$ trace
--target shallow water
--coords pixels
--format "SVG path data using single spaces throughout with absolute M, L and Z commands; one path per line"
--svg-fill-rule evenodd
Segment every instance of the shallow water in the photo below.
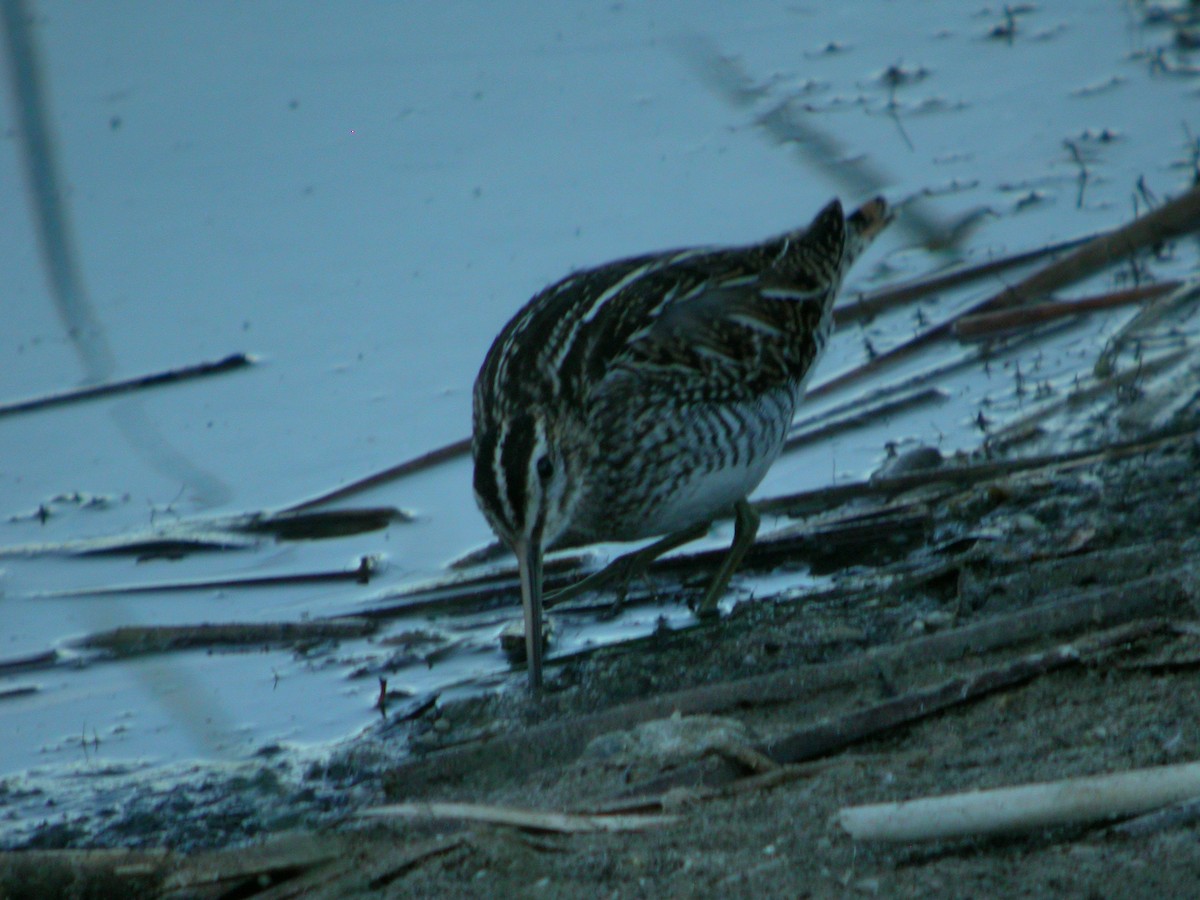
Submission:
M 248 351 L 262 361 L 249 370 L 136 395 L 0 419 L 0 547 L 126 534 L 178 519 L 278 508 L 467 436 L 471 381 L 494 334 L 528 296 L 571 269 L 654 248 L 754 240 L 805 221 L 834 192 L 855 198 L 754 125 L 756 115 L 793 96 L 811 107 L 815 124 L 889 174 L 889 199 L 931 191 L 930 207 L 945 217 L 989 209 L 964 253 L 973 262 L 1112 227 L 1132 217 L 1143 185 L 1156 196 L 1178 194 L 1195 174 L 1196 90 L 1167 26 L 1145 26 L 1141 4 L 1066 2 L 1018 15 L 1013 39 L 991 36 L 1006 21 L 1002 7 L 867 0 L 834 8 L 725 5 L 464 4 L 323 6 L 38 3 L 37 27 L 82 271 L 121 377 Z M 498 611 L 465 618 L 387 622 L 374 638 L 293 651 L 191 652 L 0 674 L 0 777 L 34 770 L 52 794 L 56 771 L 130 763 L 141 772 L 189 760 L 239 760 L 267 745 L 307 748 L 346 738 L 377 720 L 375 667 L 392 652 L 385 640 L 420 627 L 445 638 L 432 665 L 419 659 L 388 672 L 389 686 L 420 696 L 508 667 L 494 640 L 508 615 Z M 344 502 L 412 510 L 416 521 L 337 540 L 278 543 L 172 561 L 20 554 L 0 558 L 0 662 L 62 648 L 84 634 L 128 624 L 286 621 L 363 612 L 408 586 L 441 576 L 445 563 L 491 538 L 470 494 L 469 462 L 460 459 Z M 991 430 L 1027 413 L 1069 389 L 1131 312 L 1097 316 L 937 382 L 946 398 L 786 455 L 757 492 L 764 497 L 865 477 L 884 460 L 886 443 L 935 445 L 945 454 L 979 445 L 981 410 Z M 0 399 L 20 399 L 79 383 L 82 366 L 49 300 L 29 216 L 0 218 L 5 326 L 0 342 Z M 53 598 L 45 594 L 116 585 L 350 569 L 366 554 L 388 562 L 370 586 L 357 583 Z M 854 270 L 850 292 L 908 279 L 945 264 L 894 227 Z M 735 57 L 763 88 L 756 107 L 733 109 L 688 64 L 685 49 L 698 33 Z M 838 333 L 813 385 L 912 335 L 912 308 Z M 661 616 L 686 624 L 684 607 L 633 608 L 615 621 L 564 620 L 556 652 L 647 633 Z M 871 381 L 873 387 L 975 351 L 947 341 Z M 7 106 L 0 192 L 16 210 L 24 190 Z M 920 306 L 932 322 L 997 290 L 998 279 Z M 1151 268 L 1159 278 L 1196 272 L 1194 243 L 1184 240 Z M 775 577 L 734 581 L 738 597 L 782 587 Z M 10 802 L 5 830 L 18 831 L 39 813 Z M 87 799 L 61 779 L 62 815 Z M 804 407 L 802 417 L 848 400 L 853 389 Z M 1114 272 L 1080 290 L 1084 294 L 1114 286 Z

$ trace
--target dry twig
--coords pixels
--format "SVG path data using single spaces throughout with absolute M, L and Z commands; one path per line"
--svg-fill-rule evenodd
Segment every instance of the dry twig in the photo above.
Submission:
M 155 387 L 172 384 L 191 379 L 234 371 L 254 364 L 256 360 L 244 353 L 235 353 L 219 361 L 201 363 L 105 383 L 89 385 L 15 402 L 0 404 L 0 417 L 50 408 Z

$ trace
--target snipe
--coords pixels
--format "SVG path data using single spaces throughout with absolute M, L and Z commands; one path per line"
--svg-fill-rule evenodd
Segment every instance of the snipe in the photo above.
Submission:
M 877 197 L 847 217 L 835 199 L 808 226 L 747 247 L 685 249 L 625 259 L 573 274 L 539 293 L 504 327 L 487 354 L 474 388 L 474 486 L 477 502 L 494 530 L 515 552 L 520 572 L 530 684 L 535 690 L 542 682 L 542 560 L 545 549 L 598 541 L 627 541 L 665 534 L 669 537 L 634 556 L 639 563 L 700 534 L 715 517 L 735 512 L 733 545 L 701 602 L 700 612 L 712 611 L 757 532 L 758 518 L 746 500 L 780 452 L 797 403 L 830 332 L 835 295 L 850 264 L 890 219 L 887 204 Z

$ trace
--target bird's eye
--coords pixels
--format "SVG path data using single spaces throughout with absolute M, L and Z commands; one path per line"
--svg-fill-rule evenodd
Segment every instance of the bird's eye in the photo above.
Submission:
M 536 467 L 538 476 L 543 482 L 547 481 L 552 477 L 554 470 L 553 461 L 547 456 L 542 456 L 537 460 Z

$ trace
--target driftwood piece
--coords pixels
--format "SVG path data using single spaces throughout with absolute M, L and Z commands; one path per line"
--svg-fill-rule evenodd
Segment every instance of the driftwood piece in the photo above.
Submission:
M 940 797 L 844 808 L 838 812 L 838 822 L 854 839 L 897 842 L 948 839 L 982 835 L 1009 834 L 1055 826 L 1076 825 L 1145 812 L 1200 795 L 1200 763 L 1194 762 L 1104 775 L 1066 779 L 1052 782 L 967 792 Z

